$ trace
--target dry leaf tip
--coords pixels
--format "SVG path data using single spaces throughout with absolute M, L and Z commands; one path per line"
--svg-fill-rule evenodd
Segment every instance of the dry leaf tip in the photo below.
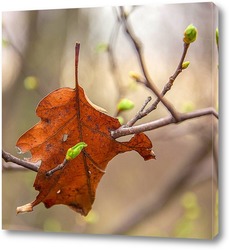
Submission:
M 28 204 L 18 207 L 17 208 L 16 210 L 17 214 L 22 213 L 30 212 L 34 210 L 33 209 L 32 203 L 28 203 Z

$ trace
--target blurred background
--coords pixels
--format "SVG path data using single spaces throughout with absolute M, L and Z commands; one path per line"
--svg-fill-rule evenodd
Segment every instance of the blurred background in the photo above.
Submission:
M 93 209 L 85 218 L 66 207 L 60 205 L 47 209 L 41 204 L 35 207 L 32 213 L 16 215 L 16 207 L 20 206 L 34 200 L 37 194 L 33 187 L 36 173 L 24 169 L 20 170 L 11 164 L 3 162 L 2 183 L 2 228 L 8 230 L 20 230 L 88 234 L 124 234 L 134 236 L 169 237 L 210 239 L 218 232 L 218 211 L 217 124 L 213 117 L 208 116 L 165 127 L 146 133 L 152 141 L 157 160 L 144 162 L 138 154 L 131 152 L 118 156 L 111 161 L 98 187 Z M 98 8 L 4 12 L 2 19 L 2 143 L 3 149 L 18 157 L 26 157 L 17 154 L 15 146 L 17 139 L 38 121 L 35 110 L 40 100 L 53 90 L 65 86 L 74 87 L 74 49 L 76 40 L 81 43 L 79 63 L 79 81 L 91 101 L 107 110 L 111 116 L 115 115 L 118 101 L 124 96 L 136 103 L 134 108 L 121 114 L 126 122 L 133 117 L 141 107 L 148 96 L 156 97 L 150 91 L 129 77 L 130 70 L 141 74 L 135 50 L 117 18 L 120 8 L 104 7 Z M 216 7 L 211 3 L 195 3 L 191 4 L 175 4 L 155 6 L 126 6 L 125 10 L 134 33 L 141 40 L 148 72 L 158 88 L 162 89 L 176 69 L 183 51 L 183 31 L 191 23 L 198 28 L 198 39 L 190 46 L 186 59 L 190 61 L 190 65 L 176 80 L 172 89 L 166 96 L 178 111 L 187 112 L 207 107 L 218 109 L 218 53 L 215 41 L 215 30 L 218 26 Z M 167 110 L 160 104 L 157 109 L 137 124 L 168 116 Z

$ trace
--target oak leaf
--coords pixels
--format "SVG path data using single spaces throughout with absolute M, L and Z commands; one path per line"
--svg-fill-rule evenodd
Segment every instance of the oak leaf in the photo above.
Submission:
M 30 160 L 32 162 L 42 161 L 34 183 L 34 188 L 40 192 L 34 201 L 23 206 L 17 208 L 17 213 L 33 211 L 33 207 L 43 202 L 47 208 L 57 204 L 64 204 L 85 216 L 90 211 L 95 198 L 96 189 L 101 178 L 104 174 L 109 161 L 118 154 L 133 150 L 137 151 L 146 161 L 155 157 L 152 148 L 152 144 L 148 137 L 143 133 L 134 135 L 129 142 L 119 142 L 111 137 L 110 131 L 115 130 L 121 126 L 118 120 L 100 111 L 100 109 L 89 101 L 85 94 L 83 89 L 78 85 L 78 69 L 79 44 L 77 42 L 75 50 L 75 63 L 76 85 L 75 89 L 69 88 L 61 88 L 54 91 L 44 98 L 39 104 L 35 112 L 41 119 L 38 123 L 19 138 L 16 145 L 24 152 L 30 151 L 32 156 Z M 57 171 L 50 175 L 46 174 L 60 164 L 65 160 L 66 152 L 73 146 L 79 142 L 83 142 L 87 145 L 77 157 L 67 162 L 61 170 Z

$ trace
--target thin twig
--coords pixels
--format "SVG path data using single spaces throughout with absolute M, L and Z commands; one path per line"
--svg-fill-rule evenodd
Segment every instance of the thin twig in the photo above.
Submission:
M 68 162 L 67 158 L 66 160 L 65 158 L 64 161 L 60 164 L 58 165 L 54 168 L 46 172 L 46 176 L 50 176 L 54 174 L 52 173 L 56 173 L 55 172 L 60 170 L 63 169 Z
M 127 17 L 123 8 L 124 7 L 120 7 L 121 15 L 121 17 L 125 31 L 128 36 L 131 40 L 134 45 L 143 74 L 146 80 L 145 82 L 145 86 L 151 90 L 163 104 L 168 110 L 174 118 L 175 120 L 179 121 L 179 116 L 170 103 L 162 96 L 148 73 L 146 65 L 143 57 L 142 46 L 140 41 L 136 36 L 132 30 L 128 22 L 127 21 Z
M 161 96 L 163 96 L 170 90 L 173 85 L 173 83 L 177 77 L 182 71 L 182 65 L 186 56 L 188 49 L 190 44 L 188 44 L 184 43 L 183 48 L 183 52 L 180 61 L 176 70 L 174 74 L 170 77 L 168 82 L 166 84 L 163 90 L 162 91 Z M 157 98 L 150 108 L 147 110 L 146 111 L 147 113 L 152 111 L 152 110 L 156 109 L 157 106 L 161 99 Z
M 144 110 L 147 105 L 147 104 L 153 99 L 149 96 L 146 100 L 142 107 L 137 113 L 134 118 L 129 121 L 128 121 L 126 125 L 123 126 L 126 127 L 132 127 L 136 122 L 138 120 L 147 115 L 145 114 L 146 112 Z
M 25 161 L 14 156 L 7 152 L 3 150 L 2 151 L 2 157 L 5 161 L 6 162 L 12 162 L 17 164 L 23 167 L 33 171 L 38 172 L 39 166 L 37 163 L 31 163 L 27 161 Z
M 115 139 L 124 136 L 132 134 L 136 134 L 147 131 L 153 130 L 170 124 L 177 123 L 177 122 L 174 118 L 174 117 L 169 116 L 154 121 L 139 125 L 138 125 L 131 127 L 125 127 L 123 126 L 118 129 L 114 131 L 111 131 L 111 136 Z M 206 109 L 202 109 L 192 112 L 188 113 L 180 114 L 180 118 L 179 122 L 183 122 L 183 121 L 208 115 L 213 115 L 217 118 L 218 118 L 218 114 L 216 112 L 213 108 L 204 108 Z
M 108 49 L 109 58 L 110 66 L 111 70 L 114 75 L 116 81 L 119 87 L 121 87 L 122 86 L 118 71 L 118 69 L 114 54 L 114 46 L 115 46 L 118 35 L 121 25 L 120 21 L 121 21 L 117 14 L 115 13 L 116 20 L 112 31 L 110 35 Z M 114 11 L 117 11 L 115 10 L 117 9 L 113 8 Z
M 182 65 L 186 56 L 189 46 L 189 44 L 184 43 L 183 48 L 183 52 L 179 63 L 175 72 L 169 79 L 169 80 L 164 87 L 161 93 L 161 96 L 164 96 L 171 88 L 173 84 L 173 83 L 177 77 L 182 71 Z M 137 113 L 137 115 L 129 121 L 128 122 L 125 126 L 127 127 L 131 127 L 132 126 L 140 119 L 144 117 L 154 110 L 156 109 L 158 104 L 161 100 L 160 98 L 157 98 L 151 106 L 143 112 Z M 138 81 L 141 82 L 141 80 Z M 143 81 L 142 83 L 144 83 Z M 179 119 L 178 120 L 179 122 Z
M 123 7 L 120 7 L 121 17 L 122 22 L 126 33 L 132 42 L 134 46 L 137 53 L 138 58 L 143 74 L 147 81 L 146 82 L 146 87 L 151 88 L 150 84 L 155 85 L 153 81 L 150 77 L 146 68 L 146 65 L 143 57 L 142 46 L 141 42 L 140 41 L 133 31 L 127 20 L 127 17 Z

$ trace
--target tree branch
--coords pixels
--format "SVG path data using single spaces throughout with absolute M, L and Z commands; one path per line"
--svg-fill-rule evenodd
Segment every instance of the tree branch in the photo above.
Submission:
M 56 166 L 56 167 L 52 169 L 47 172 L 46 171 L 46 176 L 48 176 L 48 177 L 53 175 L 54 172 L 55 174 L 55 172 L 60 170 L 63 169 L 68 162 L 67 158 L 66 160 L 65 158 L 64 161 L 60 164 Z
M 6 162 L 12 162 L 17 164 L 23 167 L 33 171 L 38 172 L 39 166 L 41 164 L 35 163 L 31 163 L 27 161 L 22 160 L 18 158 L 3 150 L 2 151 L 2 157 L 5 161 Z
M 186 56 L 188 49 L 190 44 L 188 44 L 184 43 L 183 48 L 183 52 L 179 63 L 175 72 L 169 79 L 169 80 L 164 87 L 164 88 L 161 93 L 160 96 L 164 96 L 171 88 L 173 85 L 173 83 L 177 77 L 182 71 L 182 65 Z M 149 108 L 144 111 L 138 112 L 135 117 L 130 120 L 125 126 L 126 127 L 130 127 L 134 125 L 137 121 L 147 115 L 151 112 L 156 109 L 158 104 L 161 100 L 160 98 L 157 98 L 154 102 Z M 180 117 L 176 117 L 178 118 L 175 120 L 179 121 Z M 138 81 L 141 82 L 141 80 Z
M 112 131 L 111 132 L 111 136 L 115 139 L 124 136 L 132 134 L 138 134 L 138 133 L 156 129 L 170 124 L 177 123 L 178 123 L 175 119 L 174 117 L 168 116 L 154 121 L 139 125 L 134 126 L 132 127 L 128 127 L 122 126 L 116 130 Z M 183 121 L 208 115 L 213 115 L 217 118 L 218 118 L 218 114 L 216 112 L 213 108 L 204 108 L 206 109 L 202 109 L 192 112 L 188 113 L 180 114 L 180 117 L 179 122 L 183 122 Z
M 149 122 L 144 124 L 138 125 L 131 127 L 125 127 L 123 126 L 116 130 L 112 131 L 111 132 L 111 136 L 115 139 L 119 138 L 120 137 L 132 134 L 139 134 L 137 133 L 153 130 L 170 124 L 177 123 L 179 123 L 173 118 L 175 117 L 167 116 L 169 117 L 162 118 L 155 121 Z M 12 162 L 17 164 L 23 167 L 33 171 L 38 172 L 39 167 L 41 163 L 31 163 L 27 161 L 23 160 L 20 159 L 3 150 L 2 151 L 2 157 L 5 161 L 6 162 Z M 218 120 L 218 115 L 214 109 L 212 108 L 204 108 L 206 109 L 201 109 L 193 112 L 182 114 L 180 116 L 180 121 L 178 122 L 183 122 L 183 121 L 200 117 L 208 115 L 212 115 L 216 117 Z M 143 109 L 150 100 L 150 98 L 148 98 L 142 108 Z
M 162 96 L 148 73 L 143 56 L 142 48 L 141 43 L 134 33 L 133 32 L 128 22 L 127 21 L 127 17 L 123 8 L 124 7 L 120 7 L 121 15 L 121 19 L 123 23 L 124 28 L 126 33 L 134 45 L 135 48 L 137 53 L 138 59 L 139 62 L 144 76 L 146 80 L 144 83 L 146 87 L 150 89 L 152 91 L 168 110 L 174 118 L 175 119 L 178 121 L 179 120 L 179 116 L 170 103 Z

